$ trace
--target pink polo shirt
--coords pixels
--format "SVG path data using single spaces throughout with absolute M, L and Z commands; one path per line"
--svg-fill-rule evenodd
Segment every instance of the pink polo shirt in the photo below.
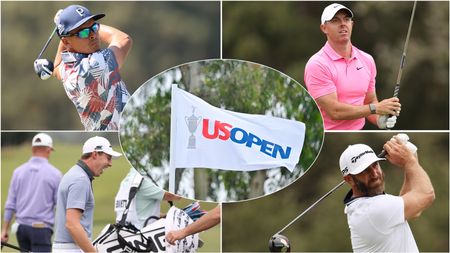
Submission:
M 363 105 L 367 93 L 375 91 L 375 87 L 376 67 L 373 58 L 368 54 L 352 46 L 352 56 L 347 60 L 335 52 L 327 41 L 323 48 L 310 58 L 305 68 L 304 79 L 307 88 L 309 92 L 314 99 L 333 93 L 337 94 L 338 101 L 344 103 L 354 105 Z M 365 123 L 365 118 L 350 120 L 332 120 L 323 109 L 319 107 L 323 117 L 326 130 L 358 130 L 363 128 Z

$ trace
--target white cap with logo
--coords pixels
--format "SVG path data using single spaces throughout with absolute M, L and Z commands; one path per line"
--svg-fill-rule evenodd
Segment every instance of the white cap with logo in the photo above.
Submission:
M 35 135 L 32 140 L 32 147 L 40 146 L 44 146 L 52 148 L 53 151 L 53 143 L 52 138 L 48 135 L 44 133 L 39 133 Z
M 327 21 L 330 21 L 335 15 L 338 11 L 343 9 L 347 11 L 350 15 L 350 17 L 353 17 L 353 12 L 348 8 L 343 5 L 337 3 L 333 3 L 333 4 L 327 6 L 323 11 L 321 18 L 321 24 L 323 24 Z
M 93 152 L 102 152 L 112 156 L 113 158 L 117 158 L 121 156 L 122 154 L 113 150 L 111 145 L 109 141 L 106 138 L 98 136 L 96 136 L 89 139 L 84 143 L 82 152 L 85 154 Z
M 370 166 L 372 163 L 383 160 L 387 160 L 384 158 L 379 158 L 375 153 L 372 148 L 367 145 L 363 144 L 357 144 L 353 145 L 349 145 L 345 151 L 341 154 L 339 163 L 341 172 L 345 176 L 350 174 L 355 175 L 360 173 Z

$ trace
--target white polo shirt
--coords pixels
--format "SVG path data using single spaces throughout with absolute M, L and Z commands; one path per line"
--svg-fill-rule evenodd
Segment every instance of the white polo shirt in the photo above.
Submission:
M 351 234 L 351 240 L 353 251 L 358 252 L 419 252 L 413 235 L 407 221 L 404 216 L 404 202 L 402 197 L 385 194 L 379 195 L 372 197 L 362 197 L 350 199 L 352 192 L 350 192 L 344 201 L 346 206 L 344 211 L 347 215 L 349 227 Z

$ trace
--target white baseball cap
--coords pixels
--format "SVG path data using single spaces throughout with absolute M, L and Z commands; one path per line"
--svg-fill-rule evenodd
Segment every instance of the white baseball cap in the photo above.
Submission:
M 343 5 L 337 3 L 333 3 L 333 4 L 327 6 L 323 11 L 321 18 L 321 24 L 323 24 L 327 21 L 330 21 L 335 15 L 338 11 L 343 9 L 347 11 L 351 15 L 349 16 L 353 17 L 353 12 L 348 8 Z
M 111 145 L 109 141 L 106 138 L 98 136 L 97 136 L 90 138 L 84 143 L 82 152 L 85 154 L 93 152 L 103 152 L 107 154 L 112 156 L 113 158 L 117 158 L 121 156 L 122 154 L 113 150 Z
M 372 148 L 364 144 L 356 144 L 354 145 L 349 145 L 345 151 L 341 154 L 339 162 L 341 173 L 345 176 L 350 174 L 355 175 L 360 173 L 370 166 L 373 163 L 378 161 L 385 160 L 385 158 L 379 158 L 375 153 Z
M 39 133 L 35 135 L 32 140 L 32 147 L 39 146 L 43 146 L 50 147 L 53 151 L 53 143 L 52 138 L 48 135 L 44 133 Z

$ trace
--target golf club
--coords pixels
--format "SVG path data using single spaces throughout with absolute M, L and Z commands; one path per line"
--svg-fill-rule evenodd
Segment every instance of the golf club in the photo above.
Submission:
M 37 58 L 35 59 L 40 59 L 43 53 L 46 49 L 51 41 L 55 33 L 56 33 L 57 27 L 55 27 L 52 32 L 44 46 L 40 52 Z
M 51 77 L 54 69 L 54 66 L 52 61 L 45 59 L 41 59 L 41 57 L 43 53 L 46 49 L 51 41 L 55 33 L 57 28 L 55 27 L 52 32 L 44 46 L 40 52 L 37 58 L 34 62 L 34 66 L 35 72 L 42 80 L 45 80 Z
M 409 42 L 410 35 L 412 28 L 415 13 L 417 1 L 414 1 L 413 9 L 411 15 L 408 29 L 406 38 L 400 63 L 399 72 L 398 72 L 396 84 L 394 88 L 394 92 L 393 97 L 398 97 L 399 95 L 401 78 L 402 76 L 402 72 L 405 65 L 406 58 L 406 54 Z
M 20 247 L 13 245 L 10 244 L 5 242 L 1 242 L 1 248 L 3 248 L 3 246 L 4 246 L 17 250 L 21 252 L 30 252 L 28 251 L 20 248 Z
M 329 191 L 310 206 L 299 215 L 290 222 L 284 227 L 272 236 L 269 241 L 269 248 L 270 252 L 290 252 L 291 248 L 290 249 L 290 244 L 286 236 L 282 235 L 281 234 L 281 233 L 310 210 L 314 207 L 320 202 L 331 194 L 335 191 L 345 183 L 345 181 L 342 181 L 334 187 Z M 383 152 L 384 150 L 377 156 L 381 158 L 385 156 L 386 152 Z
M 412 28 L 414 18 L 416 7 L 417 1 L 414 1 L 413 9 L 411 15 L 408 30 L 405 42 L 401 59 L 400 64 L 399 73 L 398 71 L 397 81 L 394 90 L 394 97 L 398 97 L 399 93 L 401 77 L 402 77 L 402 71 L 404 67 L 406 58 L 406 54 L 409 42 L 410 35 Z

